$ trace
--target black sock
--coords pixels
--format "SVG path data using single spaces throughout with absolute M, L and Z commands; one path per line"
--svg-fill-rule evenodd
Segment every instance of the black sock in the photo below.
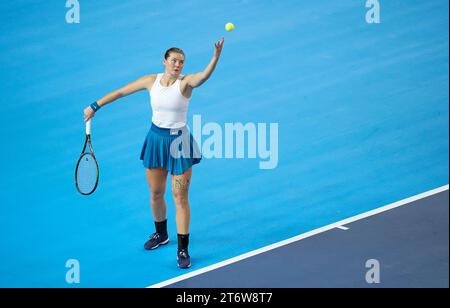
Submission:
M 156 232 L 160 234 L 161 235 L 166 236 L 167 234 L 167 219 L 161 222 L 157 222 L 155 221 Z
M 185 249 L 187 250 L 189 242 L 189 234 L 183 235 L 185 234 L 178 234 L 178 250 Z

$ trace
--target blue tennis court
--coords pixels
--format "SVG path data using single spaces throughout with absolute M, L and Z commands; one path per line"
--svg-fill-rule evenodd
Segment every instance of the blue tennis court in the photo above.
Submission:
M 318 288 L 370 288 L 374 287 L 393 288 L 437 288 L 448 287 L 448 245 L 449 239 L 448 186 L 427 193 L 426 196 L 415 196 L 388 206 L 330 225 L 241 256 L 150 286 L 152 288 L 248 288 Z
M 380 23 L 368 23 L 366 0 L 325 1 L 269 0 L 190 1 L 130 0 L 91 1 L 79 0 L 79 23 L 67 23 L 65 1 L 18 0 L 0 3 L 1 84 L 3 113 L 1 135 L 3 141 L 0 220 L 0 287 L 149 287 L 174 279 L 181 286 L 193 285 L 178 278 L 268 246 L 439 188 L 440 207 L 423 209 L 417 220 L 417 211 L 393 210 L 406 228 L 393 228 L 396 220 L 380 214 L 373 229 L 358 221 L 340 236 L 323 233 L 319 248 L 309 242 L 313 237 L 300 241 L 291 254 L 300 253 L 305 259 L 345 242 L 356 227 L 364 228 L 379 249 L 389 235 L 383 230 L 408 230 L 411 216 L 417 228 L 397 239 L 414 239 L 413 234 L 428 234 L 432 223 L 440 232 L 439 241 L 431 242 L 417 264 L 440 264 L 447 274 L 424 286 L 448 286 L 448 221 L 439 217 L 448 212 L 449 154 L 449 2 L 445 0 L 419 1 L 379 0 Z M 194 167 L 189 195 L 191 210 L 190 247 L 192 266 L 188 271 L 176 267 L 177 240 L 174 205 L 168 184 L 166 194 L 169 244 L 150 252 L 142 248 L 154 228 L 149 190 L 139 155 L 152 118 L 148 93 L 141 91 L 104 107 L 92 120 L 92 141 L 100 169 L 100 183 L 94 194 L 82 197 L 75 188 L 74 171 L 85 137 L 83 109 L 104 95 L 144 75 L 163 72 L 162 60 L 165 50 L 176 45 L 186 51 L 185 73 L 201 72 L 211 58 L 216 40 L 226 38 L 221 58 L 211 79 L 194 91 L 188 111 L 189 126 L 202 128 L 196 138 L 206 154 L 210 138 L 220 138 L 223 147 Z M 248 133 L 243 147 L 234 142 L 236 154 L 227 159 L 226 126 L 237 123 L 254 127 L 266 149 L 250 156 L 252 141 Z M 326 286 L 329 282 L 297 280 L 279 277 L 266 287 L 297 286 Z M 321 266 L 301 267 L 283 261 L 285 272 L 297 272 L 326 278 Z M 67 283 L 68 260 L 76 260 L 79 265 L 79 283 Z M 412 282 L 433 272 L 408 269 L 401 278 Z M 208 285 L 240 287 L 221 276 L 209 279 Z M 383 282 L 395 287 L 406 284 L 388 279 L 398 267 L 386 267 L 392 271 Z M 281 250 L 277 257 L 249 265 L 255 269 L 268 260 L 279 260 L 284 254 Z M 233 32 L 224 31 L 227 21 L 236 24 Z M 215 137 L 207 128 L 218 127 Z M 364 254 L 360 260 L 378 257 Z

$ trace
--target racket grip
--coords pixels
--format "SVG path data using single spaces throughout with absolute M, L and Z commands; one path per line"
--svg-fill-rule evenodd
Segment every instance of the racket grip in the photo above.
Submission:
M 91 120 L 89 119 L 86 123 L 86 135 L 90 135 L 91 129 Z

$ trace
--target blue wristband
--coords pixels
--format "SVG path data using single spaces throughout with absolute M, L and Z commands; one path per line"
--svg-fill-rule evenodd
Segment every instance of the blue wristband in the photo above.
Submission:
M 99 103 L 95 102 L 90 105 L 90 106 L 94 111 L 95 112 L 101 108 L 98 104 Z

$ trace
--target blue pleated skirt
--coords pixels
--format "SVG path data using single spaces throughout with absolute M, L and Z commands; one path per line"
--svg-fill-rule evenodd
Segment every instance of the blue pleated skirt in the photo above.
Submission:
M 187 127 L 176 129 L 161 128 L 152 123 L 151 127 L 144 142 L 141 152 L 140 158 L 143 162 L 144 167 L 149 169 L 156 168 L 164 168 L 173 175 L 178 175 L 182 174 L 196 164 L 200 163 L 202 157 L 198 145 Z

